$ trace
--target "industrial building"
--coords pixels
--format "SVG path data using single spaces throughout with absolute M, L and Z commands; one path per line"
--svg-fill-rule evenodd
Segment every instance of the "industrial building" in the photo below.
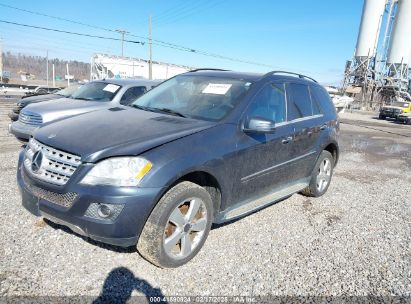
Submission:
M 353 58 L 346 63 L 343 87 L 343 91 L 347 94 L 354 96 L 363 108 L 376 109 L 383 104 L 388 104 L 396 100 L 410 100 L 411 38 L 411 0 L 364 0 L 363 12 L 356 45 Z

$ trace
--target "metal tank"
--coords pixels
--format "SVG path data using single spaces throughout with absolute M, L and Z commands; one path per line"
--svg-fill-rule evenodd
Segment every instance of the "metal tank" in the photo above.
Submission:
M 358 36 L 356 49 L 355 53 L 355 57 L 359 59 L 370 57 L 374 57 L 378 41 L 379 34 L 380 30 L 382 17 L 384 13 L 386 2 L 386 0 L 364 0 L 364 4 L 360 28 Z
M 410 64 L 411 54 L 411 0 L 398 0 L 398 4 L 397 15 L 394 24 L 391 36 L 391 41 L 390 46 L 388 51 L 387 64 L 395 64 L 399 65 L 404 64 Z

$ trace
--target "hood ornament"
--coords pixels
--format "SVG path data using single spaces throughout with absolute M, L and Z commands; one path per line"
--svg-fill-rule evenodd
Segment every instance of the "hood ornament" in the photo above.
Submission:
M 33 173 L 38 173 L 40 170 L 42 165 L 43 159 L 43 155 L 41 151 L 37 151 L 33 156 L 31 167 Z

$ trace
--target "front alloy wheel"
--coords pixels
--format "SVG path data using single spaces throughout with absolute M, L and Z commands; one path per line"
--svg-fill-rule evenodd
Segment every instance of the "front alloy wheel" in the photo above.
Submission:
M 164 248 L 167 255 L 174 259 L 183 259 L 190 255 L 202 241 L 207 226 L 208 218 L 207 210 L 203 201 L 199 198 L 193 198 L 195 197 L 185 200 L 174 209 L 169 218 L 164 233 Z
M 210 194 L 202 187 L 189 181 L 185 181 L 178 184 L 166 192 L 154 208 L 145 225 L 138 241 L 137 248 L 140 254 L 150 262 L 160 267 L 167 268 L 172 268 L 180 266 L 191 260 L 199 251 L 203 245 L 211 228 L 213 211 L 213 206 Z

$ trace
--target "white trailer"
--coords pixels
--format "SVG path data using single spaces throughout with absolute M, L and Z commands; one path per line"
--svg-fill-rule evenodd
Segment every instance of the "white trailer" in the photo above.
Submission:
M 149 79 L 149 61 L 143 59 L 117 56 L 104 54 L 95 54 L 91 60 L 91 80 L 110 78 L 136 78 Z M 195 68 L 167 63 L 153 61 L 152 66 L 152 78 L 155 80 L 164 80 L 179 74 L 184 73 Z

